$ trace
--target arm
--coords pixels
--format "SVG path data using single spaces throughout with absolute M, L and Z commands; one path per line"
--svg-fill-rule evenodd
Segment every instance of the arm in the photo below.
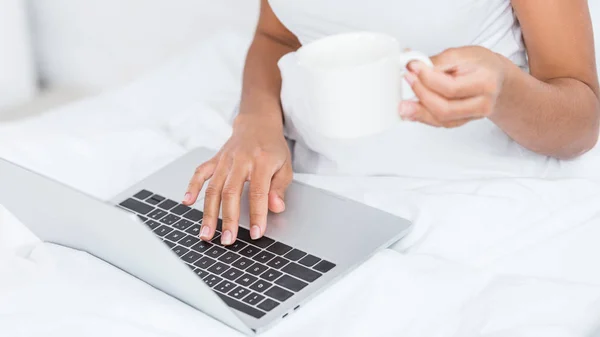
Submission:
M 244 70 L 239 120 L 259 115 L 273 121 L 273 126 L 281 127 L 283 122 L 280 99 L 281 77 L 277 64 L 278 60 L 284 55 L 299 48 L 300 44 L 295 35 L 285 28 L 272 11 L 267 0 L 261 0 L 261 13 L 254 39 L 249 49 Z
M 523 72 L 512 64 L 507 64 L 507 73 L 503 91 L 499 98 L 497 112 L 491 116 L 492 120 L 510 136 L 524 146 L 534 151 L 559 158 L 570 158 L 580 155 L 594 147 L 598 139 L 600 111 L 598 75 L 596 71 L 592 25 L 586 0 L 512 0 L 513 6 L 520 21 L 529 57 L 530 75 Z
M 433 57 L 435 69 L 429 69 L 416 62 L 410 63 L 407 77 L 422 104 L 405 103 L 400 107 L 400 114 L 405 118 L 443 127 L 457 127 L 474 119 L 488 117 L 518 143 L 538 153 L 564 159 L 576 157 L 591 149 L 598 140 L 600 117 L 599 87 L 595 64 L 594 45 L 591 20 L 586 0 L 512 0 L 513 6 L 521 24 L 529 58 L 530 74 L 524 72 L 504 57 L 481 47 L 465 47 L 451 49 Z

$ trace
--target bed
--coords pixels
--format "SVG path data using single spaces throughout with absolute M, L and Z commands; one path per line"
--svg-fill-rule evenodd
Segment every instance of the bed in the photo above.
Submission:
M 522 176 L 501 176 L 465 179 L 442 179 L 399 177 L 354 177 L 296 174 L 297 179 L 413 220 L 415 225 L 409 236 L 378 254 L 272 329 L 263 336 L 536 336 L 600 336 L 600 271 L 596 260 L 600 253 L 600 157 L 596 149 L 582 159 L 559 164 L 562 175 L 550 174 L 542 178 Z M 128 84 L 100 95 L 46 112 L 41 116 L 0 124 L 0 157 L 8 159 L 105 200 L 198 145 L 217 149 L 231 133 L 230 121 L 239 96 L 241 67 L 250 36 L 234 31 L 224 31 L 207 38 L 166 65 Z M 0 335 L 4 336 L 97 336 L 116 335 L 139 336 L 239 336 L 237 332 L 119 270 L 86 253 L 41 242 L 8 210 L 0 207 Z

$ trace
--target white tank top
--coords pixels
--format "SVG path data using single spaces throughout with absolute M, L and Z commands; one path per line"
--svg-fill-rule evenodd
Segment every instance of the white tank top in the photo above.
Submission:
M 458 178 L 492 176 L 543 176 L 548 174 L 548 165 L 559 165 L 556 161 L 530 152 L 518 145 L 489 120 L 480 120 L 455 129 L 439 129 L 415 123 L 405 122 L 382 134 L 352 141 L 326 141 L 308 144 L 298 135 L 293 149 L 294 169 L 298 172 L 329 174 L 412 176 L 432 178 Z M 281 22 L 305 44 L 328 35 L 354 31 L 376 31 L 394 36 L 402 46 L 434 55 L 448 48 L 472 45 L 479 45 L 505 56 L 523 69 L 527 68 L 526 52 L 519 25 L 509 0 L 269 0 L 272 9 Z M 288 130 L 288 134 L 295 135 L 294 130 Z
M 522 40 L 520 28 L 513 12 L 510 0 L 269 0 L 272 9 L 281 22 L 298 37 L 303 45 L 328 35 L 360 30 L 374 31 L 392 35 L 406 48 L 422 51 L 431 56 L 448 48 L 472 45 L 479 45 L 490 49 L 507 57 L 520 66 L 526 66 L 525 50 Z

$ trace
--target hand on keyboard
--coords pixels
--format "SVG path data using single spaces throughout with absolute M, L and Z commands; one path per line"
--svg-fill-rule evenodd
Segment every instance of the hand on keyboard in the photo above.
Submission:
M 249 230 L 243 227 L 237 228 L 237 241 L 223 248 L 220 244 L 223 227 L 220 219 L 217 223 L 216 233 L 211 241 L 201 241 L 198 237 L 203 215 L 201 211 L 184 205 L 147 190 L 142 190 L 131 197 L 119 203 L 119 207 L 134 213 L 184 262 L 231 307 L 259 319 L 279 305 L 334 268 L 336 264 L 265 236 L 257 240 L 252 239 Z
M 265 234 L 268 210 L 278 213 L 285 209 L 284 194 L 292 179 L 291 155 L 284 137 L 281 121 L 272 121 L 273 118 L 239 115 L 236 120 L 232 136 L 215 157 L 198 167 L 191 180 L 183 201 L 184 205 L 192 205 L 196 200 L 205 182 L 210 179 L 206 192 L 204 206 L 204 217 L 199 237 L 204 240 L 211 240 L 215 233 L 221 206 L 222 208 L 223 229 L 220 242 L 224 245 L 233 244 L 237 236 L 240 213 L 240 200 L 245 182 L 250 180 L 250 237 L 256 240 Z

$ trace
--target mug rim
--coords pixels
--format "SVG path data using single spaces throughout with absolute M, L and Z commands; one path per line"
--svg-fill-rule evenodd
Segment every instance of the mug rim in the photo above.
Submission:
M 387 42 L 397 47 L 397 51 L 400 55 L 402 52 L 397 39 L 390 35 L 383 33 L 368 31 L 356 31 L 352 32 L 348 32 L 329 35 L 302 46 L 296 51 L 297 56 L 301 58 L 308 53 L 324 44 L 327 44 L 333 40 L 344 39 L 350 39 L 360 37 L 369 37 L 377 39 L 381 41 Z M 353 65 L 341 65 L 333 67 L 318 66 L 312 67 L 322 71 L 333 72 L 341 70 L 346 70 L 350 68 L 357 68 L 369 66 L 380 62 L 388 58 L 388 56 L 383 56 L 371 61 Z

